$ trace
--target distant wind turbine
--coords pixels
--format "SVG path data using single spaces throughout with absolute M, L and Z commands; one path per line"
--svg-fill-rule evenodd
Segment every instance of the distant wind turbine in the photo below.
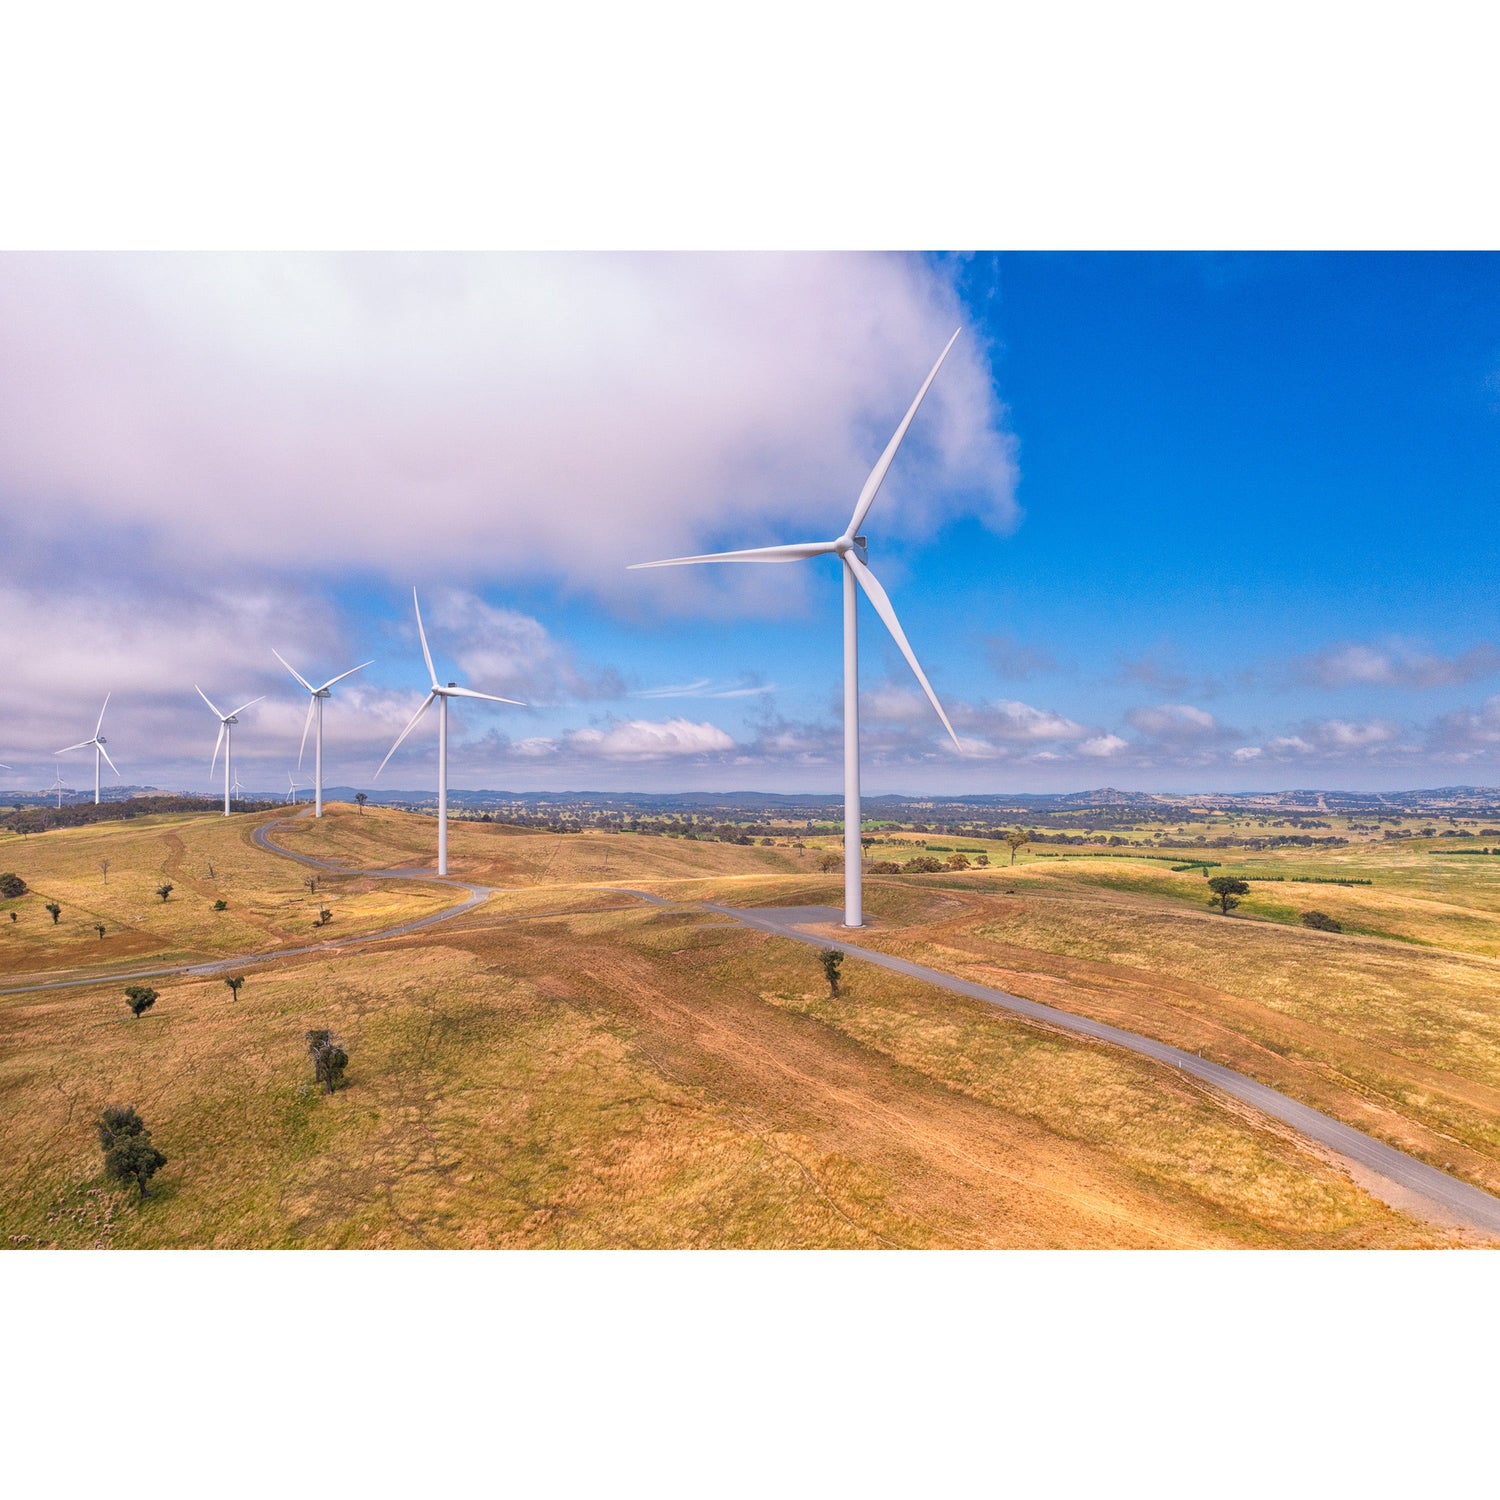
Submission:
M 297 793 L 298 785 L 290 772 L 288 774 L 290 795 L 291 795 L 291 805 L 298 805 Z
M 117 780 L 119 776 L 118 770 L 104 749 L 105 739 L 101 733 L 104 714 L 111 694 L 107 693 L 96 728 L 95 735 L 88 740 L 64 748 L 54 753 L 59 754 L 90 747 L 95 748 L 95 775 L 94 804 L 100 804 L 100 757 L 111 766 Z
M 56 791 L 57 797 L 57 807 L 60 809 L 62 798 L 62 793 L 65 788 L 65 784 L 60 774 L 60 767 L 55 767 L 55 781 L 53 785 L 45 790 L 50 791 Z
M 831 541 L 791 544 L 662 560 L 630 566 L 636 569 L 713 562 L 790 562 L 826 554 L 838 555 L 842 565 L 843 581 L 845 824 L 844 833 L 845 927 L 862 927 L 862 865 L 858 701 L 857 600 L 861 588 L 891 634 L 957 749 L 962 746 L 909 644 L 885 590 L 867 566 L 867 539 L 859 531 L 911 422 L 961 329 L 951 337 L 864 485 L 844 533 Z
M 228 817 L 231 813 L 231 755 L 232 725 L 238 722 L 237 715 L 253 704 L 263 701 L 264 695 L 249 701 L 227 715 L 220 712 L 203 691 L 195 683 L 195 690 L 221 722 L 210 770 L 212 776 L 220 747 L 224 748 L 225 756 L 224 787 L 224 816 Z
M 308 730 L 315 716 L 317 727 L 315 741 L 315 817 L 322 817 L 322 749 L 323 703 L 329 697 L 332 685 L 371 664 L 367 661 L 327 681 L 320 687 L 315 688 L 304 678 L 273 648 L 273 653 L 282 664 L 310 694 L 308 714 L 305 722 L 298 764 L 301 768 Z
M 232 787 L 235 800 L 242 800 L 241 795 L 244 789 L 236 770 Z
M 439 735 L 439 811 L 438 874 L 447 875 L 447 777 L 448 701 L 452 696 L 523 706 L 521 702 L 460 687 L 453 683 L 439 684 L 423 626 L 415 587 L 413 593 L 414 605 L 423 654 L 431 683 L 429 694 L 402 732 L 375 773 L 376 778 L 434 701 L 440 702 Z

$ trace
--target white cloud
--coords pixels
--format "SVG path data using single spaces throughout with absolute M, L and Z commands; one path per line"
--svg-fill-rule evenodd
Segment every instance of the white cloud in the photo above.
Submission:
M 1260 758 L 1264 753 L 1261 747 L 1247 746 L 1236 748 L 1232 753 L 1235 761 L 1246 762 Z
M 1378 646 L 1361 643 L 1347 643 L 1302 659 L 1297 665 L 1297 676 L 1323 687 L 1380 686 L 1427 688 L 1459 684 L 1500 672 L 1500 650 L 1485 642 L 1453 656 L 1443 656 L 1397 636 Z
M 625 563 L 689 549 L 731 532 L 736 540 L 776 539 L 795 523 L 841 527 L 867 473 L 953 327 L 967 320 L 945 275 L 916 256 L 805 255 L 9 256 L 0 261 L 0 487 L 17 526 L 110 527 L 178 560 L 266 562 L 268 538 L 294 538 L 297 564 L 447 579 L 550 573 L 575 584 L 658 602 L 788 586 L 747 568 L 705 584 L 691 569 L 625 577 Z M 912 535 L 960 512 L 1003 530 L 1014 522 L 1014 458 L 980 338 L 970 330 L 954 348 L 880 496 L 879 521 Z
M 664 721 L 635 720 L 610 722 L 606 728 L 591 727 L 568 731 L 563 737 L 562 745 L 575 754 L 612 760 L 652 760 L 720 754 L 736 749 L 734 738 L 714 724 L 675 718 Z
M 1113 734 L 1103 734 L 1089 738 L 1077 746 L 1080 754 L 1098 758 L 1108 758 L 1116 755 L 1128 747 L 1128 741 Z
M 1166 740 L 1202 737 L 1220 732 L 1220 727 L 1212 714 L 1193 705 L 1177 703 L 1138 707 L 1130 710 L 1125 716 L 1134 728 L 1155 738 Z

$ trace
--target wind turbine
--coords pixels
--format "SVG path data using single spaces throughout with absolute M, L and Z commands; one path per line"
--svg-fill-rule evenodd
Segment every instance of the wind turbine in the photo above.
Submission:
M 841 560 L 843 579 L 845 844 L 845 927 L 862 927 L 862 866 L 858 695 L 857 601 L 861 588 L 891 634 L 957 748 L 961 749 L 956 734 L 909 644 L 885 590 L 868 568 L 867 539 L 859 531 L 911 422 L 961 329 L 951 337 L 864 485 L 844 533 L 831 541 L 793 544 L 669 559 L 630 566 L 636 569 L 713 562 L 790 562 L 831 553 Z
M 454 696 L 521 706 L 526 706 L 518 701 L 459 687 L 455 683 L 439 684 L 423 627 L 417 593 L 413 589 L 414 605 L 423 654 L 431 682 L 429 694 L 402 732 L 375 773 L 376 778 L 434 701 L 440 701 L 439 738 L 439 812 L 438 874 L 447 875 L 447 777 L 448 699 Z
M 253 704 L 263 700 L 264 694 L 244 704 L 227 715 L 220 712 L 195 683 L 195 690 L 220 721 L 220 728 L 211 765 L 211 776 L 213 771 L 221 744 L 225 752 L 224 793 L 224 816 L 231 816 L 231 726 L 238 722 L 237 715 Z
M 322 747 L 323 703 L 330 695 L 331 686 L 372 663 L 367 661 L 325 682 L 321 687 L 315 688 L 273 649 L 273 653 L 282 664 L 310 694 L 310 702 L 299 754 L 298 768 L 301 767 L 309 727 L 316 716 L 317 730 L 315 740 L 315 817 L 322 817 Z
M 232 787 L 235 800 L 242 800 L 243 787 L 236 770 Z
M 60 774 L 60 767 L 55 767 L 55 781 L 53 785 L 45 790 L 50 791 L 56 791 L 57 795 L 57 806 L 60 810 L 63 790 L 66 787 Z
M 118 780 L 119 772 L 104 749 L 105 739 L 101 734 L 103 717 L 111 694 L 107 692 L 96 727 L 95 735 L 91 739 L 66 747 L 55 753 L 60 754 L 92 746 L 95 750 L 95 779 L 94 802 L 97 806 L 100 801 L 100 756 L 110 765 Z
M 298 805 L 297 796 L 298 785 L 290 772 L 288 773 L 289 785 L 289 789 L 291 796 L 291 805 Z

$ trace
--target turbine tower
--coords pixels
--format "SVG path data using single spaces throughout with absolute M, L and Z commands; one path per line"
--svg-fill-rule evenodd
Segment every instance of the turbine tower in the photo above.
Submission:
M 290 772 L 288 774 L 290 795 L 291 795 L 291 805 L 298 805 L 297 796 L 298 785 Z
M 439 736 L 439 811 L 438 874 L 447 875 L 447 777 L 448 701 L 452 696 L 523 706 L 519 701 L 482 693 L 457 686 L 454 682 L 439 685 L 423 626 L 415 587 L 413 595 L 420 640 L 431 686 L 427 697 L 402 732 L 375 773 L 376 778 L 434 701 L 440 701 Z
M 233 785 L 231 789 L 234 795 L 235 800 L 243 800 L 242 795 L 244 789 L 236 770 L 234 777 Z
M 224 816 L 231 816 L 231 726 L 238 722 L 237 715 L 253 704 L 263 701 L 264 695 L 251 700 L 228 714 L 222 714 L 195 683 L 195 690 L 221 722 L 210 770 L 212 776 L 220 747 L 225 750 L 224 795 Z
M 90 747 L 95 748 L 95 773 L 94 802 L 97 806 L 100 801 L 100 756 L 109 764 L 117 779 L 120 774 L 104 749 L 105 739 L 101 733 L 104 714 L 111 694 L 107 693 L 96 728 L 95 734 L 91 739 L 66 747 L 55 753 L 59 754 Z
M 322 750 L 323 702 L 329 697 L 332 685 L 371 664 L 367 661 L 325 682 L 321 687 L 315 688 L 282 657 L 273 649 L 273 653 L 282 664 L 310 694 L 310 702 L 299 754 L 298 768 L 301 768 L 308 730 L 315 716 L 317 727 L 315 741 L 315 817 L 322 818 Z
M 57 797 L 57 801 L 56 805 L 60 810 L 63 790 L 65 789 L 65 784 L 60 774 L 60 767 L 55 767 L 55 781 L 53 785 L 45 790 L 48 791 L 56 791 Z
M 864 485 L 844 533 L 831 541 L 793 544 L 669 559 L 630 566 L 637 569 L 714 562 L 791 562 L 826 554 L 836 555 L 842 564 L 843 584 L 845 822 L 844 839 L 845 927 L 856 928 L 863 926 L 858 694 L 857 593 L 862 588 L 914 673 L 956 748 L 961 750 L 956 734 L 909 644 L 885 590 L 868 567 L 867 540 L 859 531 L 911 422 L 960 332 L 959 328 L 949 340 Z

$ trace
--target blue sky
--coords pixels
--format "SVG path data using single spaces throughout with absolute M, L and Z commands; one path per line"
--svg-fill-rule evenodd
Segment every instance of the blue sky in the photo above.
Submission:
M 52 751 L 88 733 L 108 690 L 110 747 L 127 782 L 206 787 L 214 727 L 191 688 L 236 700 L 270 692 L 237 737 L 245 783 L 284 787 L 303 714 L 272 645 L 309 677 L 377 657 L 328 710 L 329 780 L 364 785 L 425 688 L 409 600 L 417 584 L 443 675 L 529 702 L 526 710 L 460 706 L 453 781 L 502 788 L 829 789 L 839 784 L 839 584 L 834 562 L 627 574 L 627 561 L 838 534 L 867 472 L 953 327 L 965 326 L 870 515 L 871 559 L 965 745 L 954 753 L 872 612 L 862 613 L 866 786 L 876 791 L 1419 786 L 1500 781 L 1500 651 L 1486 593 L 1500 456 L 1500 262 L 1487 255 L 1027 254 L 988 256 L 3 257 L 0 265 L 0 489 L 11 559 L 0 600 L 13 660 L 0 689 L 0 783 L 38 787 L 53 780 Z M 394 788 L 430 784 L 435 737 L 423 724 L 381 778 Z

